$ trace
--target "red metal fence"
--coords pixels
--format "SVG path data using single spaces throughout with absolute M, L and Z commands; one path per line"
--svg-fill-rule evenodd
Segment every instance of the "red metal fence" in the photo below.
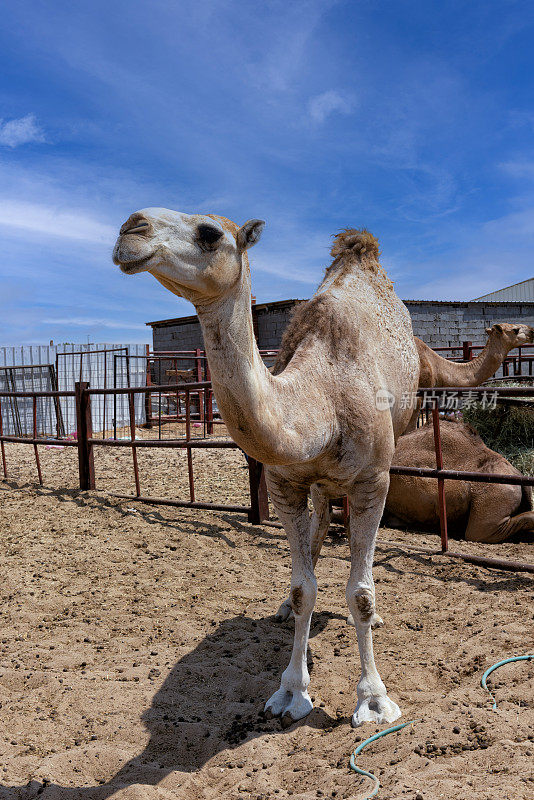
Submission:
M 211 385 L 198 390 L 191 390 L 188 395 L 189 406 L 186 407 L 185 396 L 173 389 L 174 384 L 210 382 L 211 378 L 207 358 L 204 351 L 198 349 L 194 351 L 163 351 L 156 353 L 149 353 L 145 356 L 122 354 L 115 354 L 114 376 L 121 373 L 121 362 L 125 361 L 128 367 L 131 359 L 143 359 L 146 363 L 146 385 L 159 387 L 145 395 L 146 428 L 151 428 L 157 426 L 159 438 L 163 436 L 163 424 L 170 422 L 184 422 L 188 412 L 191 419 L 202 423 L 204 435 L 213 433 L 214 425 L 223 423 L 215 407 Z M 114 432 L 116 437 L 116 426 Z
M 122 373 L 118 366 L 125 360 L 128 366 L 131 359 L 146 359 L 147 379 L 147 386 L 156 384 L 161 388 L 158 392 L 146 396 L 147 400 L 145 406 L 147 427 L 157 427 L 160 439 L 162 435 L 162 427 L 166 422 L 185 421 L 185 406 L 167 384 L 211 382 L 211 375 L 205 350 L 198 348 L 194 350 L 184 350 L 148 352 L 146 356 L 122 354 L 115 355 L 114 375 Z M 189 393 L 192 400 L 191 419 L 199 421 L 204 429 L 204 435 L 213 433 L 215 425 L 224 424 L 217 409 L 211 386 L 203 390 Z M 279 350 L 260 350 L 260 354 L 268 366 L 273 363 Z M 117 386 L 115 379 L 113 386 Z
M 268 500 L 262 465 L 248 457 L 250 506 L 200 502 L 196 500 L 192 456 L 192 450 L 196 448 L 238 448 L 234 441 L 203 438 L 195 438 L 192 434 L 191 397 L 211 392 L 211 383 L 207 380 L 198 382 L 119 388 L 90 389 L 87 382 L 77 382 L 74 391 L 42 391 L 24 392 L 0 391 L 0 448 L 4 477 L 8 476 L 5 449 L 5 443 L 24 443 L 33 445 L 39 482 L 43 483 L 38 445 L 58 444 L 77 448 L 80 489 L 95 489 L 94 449 L 100 447 L 126 447 L 131 449 L 135 488 L 135 495 L 116 495 L 123 498 L 162 505 L 246 513 L 250 522 L 259 523 L 269 518 Z M 391 473 L 437 479 L 441 537 L 441 553 L 482 565 L 534 572 L 534 565 L 448 551 L 447 519 L 444 486 L 445 480 L 463 480 L 534 486 L 534 477 L 448 470 L 444 467 L 440 436 L 439 399 L 453 393 L 457 396 L 467 395 L 471 397 L 488 395 L 488 388 L 472 388 L 451 387 L 444 389 L 419 389 L 418 395 L 432 400 L 432 413 L 436 459 L 436 468 L 428 468 L 392 466 Z M 138 449 L 147 447 L 186 449 L 190 500 L 174 500 L 143 495 L 141 491 L 137 455 Z M 148 395 L 165 391 L 185 398 L 184 412 L 185 438 L 139 439 L 136 434 L 134 399 L 136 392 Z M 130 437 L 106 439 L 92 436 L 91 398 L 101 395 L 126 396 L 129 404 Z M 53 398 L 74 397 L 77 417 L 77 439 L 42 436 L 37 429 L 37 400 L 44 397 Z M 2 402 L 11 398 L 31 398 L 33 411 L 33 428 L 31 436 L 4 435 L 2 424 Z M 500 397 L 511 398 L 534 398 L 534 387 L 502 387 L 490 390 Z
M 33 444 L 39 482 L 43 484 L 38 445 L 56 445 L 76 447 L 78 455 L 79 485 L 84 490 L 95 489 L 94 447 L 127 447 L 131 449 L 135 488 L 135 495 L 116 495 L 124 498 L 163 505 L 246 513 L 250 522 L 256 523 L 269 519 L 268 501 L 263 466 L 253 459 L 248 458 L 250 505 L 216 504 L 196 501 L 195 493 L 192 450 L 196 448 L 211 448 L 238 449 L 234 441 L 197 438 L 192 437 L 190 408 L 192 392 L 211 390 L 210 382 L 158 386 L 99 389 L 90 389 L 87 382 L 77 382 L 73 391 L 10 392 L 0 390 L 0 450 L 4 478 L 8 477 L 5 443 Z M 190 497 L 189 501 L 143 496 L 141 491 L 137 455 L 138 447 L 182 448 L 186 450 Z M 139 439 L 136 434 L 134 399 L 135 393 L 146 393 L 159 392 L 162 388 L 185 395 L 185 438 Z M 106 439 L 93 436 L 91 409 L 92 397 L 104 395 L 128 396 L 130 426 L 130 438 L 120 438 Z M 61 437 L 52 438 L 40 435 L 37 429 L 35 409 L 39 397 L 53 398 L 71 397 L 75 399 L 77 423 L 76 439 Z M 2 400 L 18 397 L 32 397 L 34 412 L 34 420 L 32 437 L 4 435 L 2 424 Z

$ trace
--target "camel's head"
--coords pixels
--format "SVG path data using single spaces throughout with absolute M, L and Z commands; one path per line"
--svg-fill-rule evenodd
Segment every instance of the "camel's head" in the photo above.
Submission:
M 156 277 L 166 288 L 196 304 L 210 301 L 222 295 L 240 280 L 246 260 L 245 251 L 258 241 L 265 223 L 256 219 L 250 220 L 240 227 L 225 218 L 208 215 L 191 215 L 162 208 L 147 208 L 132 214 L 122 226 L 113 253 L 113 260 L 126 275 L 147 271 Z
M 505 344 L 509 350 L 515 347 L 534 343 L 534 329 L 526 324 L 498 323 L 485 330 L 490 338 Z

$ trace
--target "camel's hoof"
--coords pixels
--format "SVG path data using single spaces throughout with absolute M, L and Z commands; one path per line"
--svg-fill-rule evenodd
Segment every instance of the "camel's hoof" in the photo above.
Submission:
M 264 709 L 266 715 L 270 718 L 281 716 L 291 701 L 292 693 L 280 687 L 270 698 L 267 702 Z
M 291 692 L 282 688 L 275 692 L 267 702 L 265 708 L 265 713 L 268 718 L 277 717 L 281 717 L 281 724 L 283 728 L 287 728 L 294 722 L 307 716 L 313 708 L 313 705 L 307 691 L 301 692 Z
M 352 727 L 357 727 L 361 725 L 365 722 L 370 722 L 377 724 L 392 723 L 401 716 L 401 711 L 397 705 L 385 695 L 383 696 L 372 696 L 359 701 L 351 721 Z
M 291 601 L 288 599 L 282 603 L 275 615 L 273 619 L 277 622 L 281 622 L 285 621 L 289 618 L 292 613 Z
M 371 627 L 373 630 L 384 626 L 384 621 L 379 615 L 375 613 L 371 619 Z M 347 618 L 347 625 L 355 627 L 354 619 L 351 613 Z

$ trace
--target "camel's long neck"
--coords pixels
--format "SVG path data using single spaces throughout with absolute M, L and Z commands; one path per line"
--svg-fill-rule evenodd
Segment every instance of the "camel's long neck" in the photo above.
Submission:
M 489 339 L 481 352 L 476 358 L 469 362 L 463 363 L 457 363 L 448 361 L 443 367 L 448 379 L 448 385 L 453 385 L 461 387 L 477 386 L 492 377 L 500 366 L 509 351 L 504 342 Z M 443 383 L 440 385 L 447 385 L 447 383 Z
M 244 280 L 233 293 L 207 306 L 196 308 L 202 328 L 215 396 L 220 413 L 234 441 L 250 455 L 266 463 L 289 463 L 292 449 L 291 432 L 284 430 L 284 382 L 271 375 L 263 363 L 255 340 L 252 317 L 249 280 Z

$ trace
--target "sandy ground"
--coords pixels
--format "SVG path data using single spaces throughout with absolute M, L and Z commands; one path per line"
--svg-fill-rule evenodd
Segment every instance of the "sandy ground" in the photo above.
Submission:
M 318 566 L 319 593 L 310 642 L 311 693 L 316 707 L 308 718 L 285 730 L 262 715 L 263 703 L 277 687 L 289 657 L 293 624 L 276 624 L 271 617 L 286 594 L 290 576 L 290 560 L 286 540 L 277 528 L 249 525 L 243 515 L 146 506 L 109 497 L 103 490 L 132 491 L 131 455 L 110 448 L 96 452 L 98 492 L 77 491 L 76 450 L 41 450 L 44 486 L 37 486 L 31 446 L 7 445 L 9 480 L 0 482 L 1 559 L 0 718 L 0 800 L 40 797 L 44 800 L 159 799 L 367 798 L 373 784 L 349 772 L 348 756 L 358 742 L 379 730 L 373 725 L 350 729 L 359 665 L 354 631 L 345 624 L 344 588 L 349 568 L 347 542 L 342 538 L 328 539 Z M 375 567 L 378 609 L 387 624 L 374 635 L 377 664 L 391 696 L 401 705 L 404 720 L 424 720 L 367 747 L 358 763 L 381 778 L 380 799 L 526 800 L 534 798 L 534 661 L 505 666 L 489 679 L 498 699 L 498 714 L 479 684 L 483 670 L 498 660 L 533 651 L 533 578 L 525 573 L 508 573 L 403 550 L 403 546 L 437 546 L 437 537 L 381 529 Z M 235 451 L 194 452 L 198 499 L 246 503 L 247 473 L 242 455 Z M 143 493 L 187 499 L 186 454 L 164 450 L 139 452 Z M 532 545 L 461 545 L 462 550 L 532 561 Z

